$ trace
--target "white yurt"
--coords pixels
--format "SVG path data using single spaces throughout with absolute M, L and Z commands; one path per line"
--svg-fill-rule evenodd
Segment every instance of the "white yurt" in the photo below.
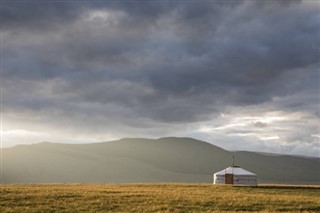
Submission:
M 225 184 L 252 185 L 257 185 L 257 178 L 256 174 L 241 168 L 238 166 L 232 166 L 218 172 L 213 175 L 213 183 L 216 184 Z

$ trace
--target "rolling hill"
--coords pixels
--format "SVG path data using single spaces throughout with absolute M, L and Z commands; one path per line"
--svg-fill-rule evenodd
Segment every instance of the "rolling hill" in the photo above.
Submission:
M 45 142 L 31 145 L 19 145 L 14 148 L 2 148 L 2 183 L 144 183 L 167 182 L 212 182 L 212 174 L 229 166 L 233 155 L 236 159 L 236 164 L 257 174 L 259 183 L 313 184 L 320 184 L 320 158 L 314 158 L 298 156 L 278 155 L 239 151 L 231 152 L 205 142 L 189 138 L 178 138 L 171 137 L 156 139 L 122 139 L 117 141 L 89 144 L 61 144 Z

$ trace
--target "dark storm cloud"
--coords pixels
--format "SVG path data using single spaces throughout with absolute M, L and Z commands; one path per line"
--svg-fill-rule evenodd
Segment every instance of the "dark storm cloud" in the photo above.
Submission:
M 4 30 L 20 31 L 21 29 L 26 30 L 37 30 L 44 31 L 56 29 L 61 23 L 71 22 L 78 17 L 81 12 L 83 7 L 75 5 L 80 3 L 68 1 L 63 2 L 45 1 L 16 1 L 2 1 L 2 12 L 3 26 Z
M 31 116 L 37 113 L 44 117 L 53 112 L 57 115 L 52 122 L 59 124 L 59 117 L 70 114 L 69 124 L 77 125 L 80 118 L 86 118 L 93 128 L 95 122 L 103 128 L 108 128 L 115 124 L 133 127 L 138 126 L 131 120 L 139 120 L 139 127 L 144 128 L 150 125 L 168 125 L 176 123 L 205 121 L 217 116 L 232 107 L 244 107 L 262 104 L 266 110 L 276 110 L 304 112 L 319 116 L 317 105 L 319 101 L 319 5 L 312 1 L 142 1 L 108 2 L 98 1 L 3 1 L 2 6 L 2 28 L 4 109 L 11 113 L 24 111 Z M 255 122 L 254 126 L 262 128 L 264 123 Z
M 4 44 L 5 74 L 9 79 L 26 78 L 32 81 L 59 79 L 66 82 L 62 87 L 52 88 L 61 94 L 73 92 L 77 101 L 88 101 L 103 104 L 110 102 L 129 107 L 144 116 L 157 120 L 172 121 L 197 120 L 198 114 L 202 120 L 204 115 L 218 110 L 225 104 L 256 104 L 270 100 L 273 96 L 291 94 L 296 88 L 282 84 L 287 80 L 280 77 L 287 75 L 296 79 L 306 75 L 317 76 L 317 70 L 308 70 L 308 66 L 318 63 L 319 51 L 317 44 L 319 40 L 319 22 L 317 10 L 308 5 L 272 3 L 264 4 L 248 1 L 238 3 L 205 2 L 171 3 L 166 2 L 136 3 L 67 2 L 6 2 L 3 9 L 3 21 L 5 28 Z M 306 68 L 303 73 L 294 73 L 295 68 Z M 316 83 L 312 82 L 311 86 L 318 88 Z

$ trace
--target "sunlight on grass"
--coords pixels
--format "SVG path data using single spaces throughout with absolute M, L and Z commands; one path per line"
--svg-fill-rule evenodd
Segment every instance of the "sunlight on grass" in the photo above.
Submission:
M 210 212 L 233 211 L 289 212 L 320 212 L 320 187 L 303 186 L 299 187 L 289 186 L 275 186 L 243 187 L 221 186 L 202 184 L 122 184 L 117 185 L 103 184 L 48 184 L 44 185 L 1 185 L 0 212 L 111 212 Z

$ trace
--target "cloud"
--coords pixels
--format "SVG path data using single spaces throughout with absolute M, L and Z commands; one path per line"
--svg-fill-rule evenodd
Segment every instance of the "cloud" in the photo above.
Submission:
M 269 112 L 280 111 L 287 115 L 298 112 L 307 116 L 300 119 L 311 122 L 307 128 L 303 128 L 305 135 L 293 140 L 302 146 L 310 140 L 309 136 L 317 134 L 318 126 L 313 117 L 319 118 L 319 46 L 319 22 L 318 7 L 309 1 L 289 1 L 272 2 L 248 1 L 226 2 L 167 2 L 159 1 L 139 3 L 133 2 L 41 1 L 5 1 L 2 8 L 3 26 L 1 33 L 2 41 L 4 123 L 10 128 L 34 132 L 39 128 L 46 132 L 60 132 L 67 137 L 86 132 L 82 138 L 93 138 L 106 139 L 132 136 L 153 137 L 194 134 L 201 138 L 196 131 L 198 125 L 203 125 L 214 120 L 229 129 L 234 138 L 253 138 L 247 131 L 241 132 L 231 119 L 221 120 L 218 115 L 239 112 L 248 117 L 251 108 L 255 109 L 252 116 L 260 116 Z M 262 130 L 275 128 L 264 121 L 256 120 L 247 125 Z M 292 131 L 281 141 L 290 141 L 296 127 L 295 121 L 289 121 L 286 125 Z M 265 134 L 254 132 L 261 143 L 264 138 L 277 138 L 272 132 Z M 243 147 L 235 143 L 234 147 Z
M 251 124 L 254 125 L 252 126 L 259 128 L 263 128 L 268 126 L 268 124 L 263 122 L 258 121 Z

